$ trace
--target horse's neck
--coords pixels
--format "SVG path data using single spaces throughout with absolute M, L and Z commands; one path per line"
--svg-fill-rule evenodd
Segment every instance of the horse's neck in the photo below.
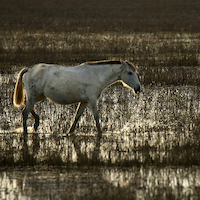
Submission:
M 99 75 L 100 79 L 102 82 L 102 87 L 106 88 L 108 86 L 115 82 L 120 80 L 122 69 L 121 70 L 121 65 L 117 64 L 113 64 L 115 65 L 110 65 L 108 66 L 106 65 L 100 69 L 100 71 Z

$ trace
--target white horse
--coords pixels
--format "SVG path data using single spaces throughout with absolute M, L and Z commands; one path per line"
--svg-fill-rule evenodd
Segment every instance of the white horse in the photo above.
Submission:
M 100 61 L 96 62 L 87 62 L 75 67 L 67 67 L 49 64 L 37 64 L 30 69 L 25 68 L 20 71 L 15 87 L 13 102 L 16 108 L 22 105 L 26 105 L 22 112 L 23 118 L 23 126 L 24 134 L 27 134 L 27 125 L 26 123 L 29 112 L 31 112 L 35 120 L 34 126 L 35 132 L 39 125 L 39 116 L 34 112 L 33 107 L 36 102 L 43 100 L 47 98 L 56 103 L 61 104 L 66 104 L 79 103 L 74 118 L 73 122 L 68 132 L 69 133 L 73 133 L 78 120 L 87 105 L 89 104 L 92 110 L 95 119 L 99 137 L 101 137 L 102 133 L 99 122 L 97 107 L 96 103 L 102 91 L 108 86 L 118 81 L 122 81 L 126 86 L 130 86 L 136 93 L 140 91 L 141 86 L 136 71 L 136 69 L 133 64 L 127 61 Z M 23 86 L 25 86 L 26 94 L 26 99 L 23 94 Z M 25 79 L 22 81 L 23 74 Z

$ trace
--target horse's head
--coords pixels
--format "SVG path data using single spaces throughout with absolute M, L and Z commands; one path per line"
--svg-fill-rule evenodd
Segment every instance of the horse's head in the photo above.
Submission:
M 133 89 L 134 89 L 135 93 L 139 93 L 141 88 L 141 85 L 137 75 L 136 69 L 133 64 L 127 61 L 122 61 L 122 66 L 123 68 L 121 78 L 122 81 Z

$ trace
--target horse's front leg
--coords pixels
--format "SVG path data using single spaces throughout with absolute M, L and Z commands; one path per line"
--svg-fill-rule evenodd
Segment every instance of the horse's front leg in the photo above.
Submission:
M 98 133 L 98 137 L 101 138 L 102 136 L 102 131 L 100 127 L 99 118 L 98 112 L 96 104 L 96 100 L 95 102 L 91 103 L 90 104 L 93 114 L 95 120 Z
M 73 121 L 69 130 L 68 129 L 68 133 L 73 133 L 75 129 L 75 127 L 79 119 L 87 105 L 87 103 L 80 102 L 78 105 L 78 107 L 77 107 L 75 115 Z

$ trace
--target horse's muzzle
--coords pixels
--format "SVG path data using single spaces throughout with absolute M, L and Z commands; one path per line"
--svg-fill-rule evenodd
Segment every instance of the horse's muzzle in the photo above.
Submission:
M 140 93 L 141 89 L 141 86 L 140 85 L 136 85 L 138 86 L 134 87 L 134 90 L 136 94 Z

